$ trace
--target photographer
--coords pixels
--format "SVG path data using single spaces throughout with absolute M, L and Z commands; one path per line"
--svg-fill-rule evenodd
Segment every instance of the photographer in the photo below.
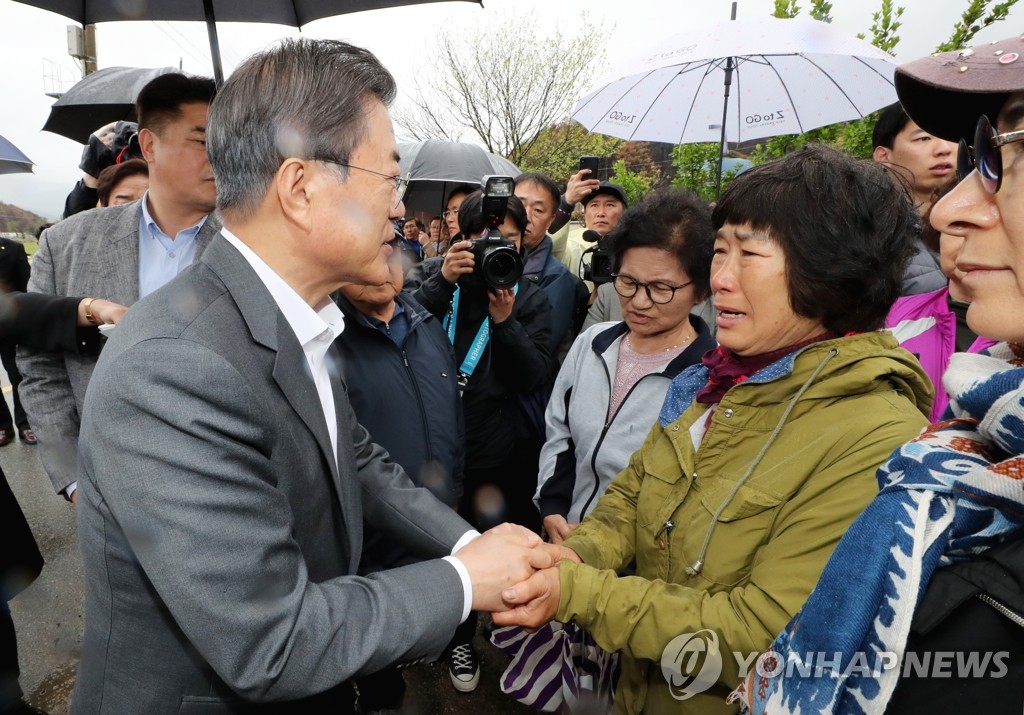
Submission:
M 455 242 L 443 259 L 429 259 L 412 271 L 408 281 L 413 287 L 421 277 L 423 281 L 413 291 L 414 298 L 445 323 L 461 373 L 466 374 L 462 402 L 466 432 L 466 454 L 460 515 L 481 529 L 506 520 L 538 529 L 540 517 L 531 500 L 535 485 L 516 468 L 515 443 L 518 393 L 533 392 L 543 385 L 554 367 L 548 345 L 550 337 L 550 306 L 542 290 L 521 275 L 512 289 L 492 289 L 482 280 L 473 248 L 476 241 L 487 241 L 487 222 L 483 191 L 475 191 L 461 203 L 458 216 L 460 234 L 474 239 Z M 479 659 L 470 644 L 476 627 L 472 617 L 457 630 L 448 666 L 454 686 L 465 693 L 474 690 L 479 678 Z M 498 230 L 518 251 L 527 220 L 522 201 L 510 195 Z M 475 366 L 466 357 L 480 351 Z

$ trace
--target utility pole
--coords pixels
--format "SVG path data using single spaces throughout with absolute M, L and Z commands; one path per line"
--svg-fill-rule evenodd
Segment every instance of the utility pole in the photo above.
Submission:
M 84 28 L 74 25 L 67 25 L 68 55 L 79 61 L 84 77 L 96 71 L 97 65 L 96 28 L 95 24 L 87 24 Z
M 89 24 L 84 26 L 84 45 L 85 55 L 82 59 L 83 63 L 83 77 L 89 75 L 97 70 L 96 24 Z

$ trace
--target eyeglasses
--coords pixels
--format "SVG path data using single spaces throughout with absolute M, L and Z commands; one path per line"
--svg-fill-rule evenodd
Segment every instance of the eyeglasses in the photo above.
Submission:
M 326 158 L 316 158 L 315 160 L 340 166 L 351 169 L 359 170 L 391 180 L 394 184 L 395 197 L 393 207 L 397 208 L 402 201 L 408 187 L 409 181 L 408 174 L 405 178 L 399 175 L 389 175 L 379 172 L 332 159 Z
M 458 207 L 451 209 L 445 209 L 442 213 L 442 218 L 446 219 L 452 216 L 458 216 L 459 211 Z
M 998 134 L 986 116 L 982 114 L 977 121 L 973 147 L 967 145 L 966 141 L 961 139 L 959 144 L 956 170 L 958 178 L 962 180 L 975 169 L 977 169 L 985 190 L 992 194 L 997 193 L 1001 185 L 1002 171 L 1002 157 L 999 148 L 1007 144 L 1024 141 L 1024 130 Z
M 659 304 L 666 304 L 672 301 L 676 291 L 690 285 L 694 281 L 689 281 L 681 285 L 673 285 L 659 281 L 648 283 L 640 282 L 629 276 L 621 274 L 613 274 L 614 281 L 613 285 L 616 292 L 624 298 L 632 298 L 642 286 L 652 303 Z

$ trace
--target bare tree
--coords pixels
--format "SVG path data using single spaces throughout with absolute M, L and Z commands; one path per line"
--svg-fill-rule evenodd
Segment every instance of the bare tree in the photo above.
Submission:
M 520 164 L 544 129 L 565 120 L 604 59 L 603 47 L 609 33 L 602 24 L 593 25 L 583 16 L 584 29 L 572 37 L 559 31 L 547 36 L 533 16 L 507 16 L 499 23 L 489 20 L 472 28 L 443 29 L 433 46 L 433 67 L 425 86 L 417 84 L 414 96 L 415 110 L 397 110 L 396 120 L 405 133 L 416 140 L 439 139 L 457 141 L 468 135 L 483 143 L 488 150 Z

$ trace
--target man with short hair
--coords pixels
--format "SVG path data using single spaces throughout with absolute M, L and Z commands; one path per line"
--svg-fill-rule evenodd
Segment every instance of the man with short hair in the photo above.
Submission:
M 403 236 L 407 241 L 420 242 L 420 230 L 418 222 L 415 218 L 406 218 L 403 224 Z
M 568 350 L 582 320 L 581 310 L 585 308 L 588 291 L 580 279 L 571 273 L 552 253 L 552 239 L 547 233 L 560 200 L 560 195 L 557 185 L 545 174 L 534 172 L 519 174 L 515 181 L 515 194 L 523 203 L 527 211 L 528 225 L 522 239 L 525 256 L 524 275 L 532 279 L 545 293 L 551 305 L 551 353 L 560 359 Z
M 900 103 L 896 102 L 882 110 L 872 134 L 874 160 L 888 165 L 906 182 L 922 217 L 927 217 L 936 192 L 955 180 L 955 158 L 957 145 L 927 133 L 911 120 Z M 938 257 L 918 237 L 918 251 L 908 264 L 904 278 L 903 295 L 921 294 L 946 287 L 947 279 L 941 268 Z
M 346 389 L 357 420 L 388 453 L 391 460 L 401 466 L 417 486 L 424 487 L 454 509 L 461 498 L 465 443 L 458 377 L 453 348 L 440 321 L 416 301 L 409 292 L 403 292 L 404 272 L 400 251 L 395 250 L 388 259 L 390 275 L 386 283 L 379 285 L 347 284 L 336 301 L 345 317 L 345 330 L 338 344 Z M 390 668 L 359 680 L 359 702 L 364 712 L 400 710 L 406 688 L 400 669 Z M 364 547 L 358 573 L 364 575 L 420 561 L 418 555 L 372 527 L 364 527 Z
M 428 239 L 424 244 L 424 258 L 431 258 L 440 255 L 444 255 L 448 248 L 448 241 L 442 239 L 441 232 L 442 220 L 440 216 L 436 216 L 430 219 Z
M 584 238 L 584 233 L 589 231 L 605 236 L 616 226 L 621 215 L 628 205 L 627 197 L 622 186 L 603 180 L 592 190 L 582 196 L 581 200 L 584 207 L 584 227 L 570 230 L 566 239 L 561 260 L 573 274 L 583 278 L 581 263 L 585 251 L 596 244 Z M 588 238 L 592 238 L 592 234 L 588 234 Z
M 225 83 L 210 111 L 207 148 L 218 182 L 217 204 L 224 226 L 192 269 L 135 305 L 120 323 L 96 366 L 83 418 L 78 521 L 85 576 L 85 631 L 72 715 L 99 713 L 355 713 L 350 679 L 398 662 L 438 656 L 469 610 L 499 610 L 502 591 L 562 553 L 510 524 L 480 536 L 444 504 L 413 483 L 355 420 L 342 377 L 336 340 L 346 323 L 331 294 L 346 284 L 383 285 L 388 279 L 394 220 L 404 214 L 398 149 L 387 107 L 397 91 L 392 77 L 371 53 L 344 42 L 303 39 L 285 41 L 244 61 Z M 362 554 L 362 520 L 429 560 L 363 577 L 355 575 Z
M 217 189 L 206 153 L 207 110 L 216 90 L 213 80 L 173 72 L 155 78 L 140 91 L 136 104 L 140 148 L 149 167 L 150 187 L 140 201 L 79 213 L 47 229 L 41 237 L 28 286 L 29 291 L 68 296 L 102 296 L 128 307 L 165 284 L 201 254 L 221 225 L 211 214 L 215 206 Z M 42 352 L 21 347 L 17 361 L 23 373 L 22 398 L 39 443 L 41 461 L 56 491 L 74 502 L 76 498 L 77 442 L 86 392 L 97 358 L 95 350 L 79 354 Z

